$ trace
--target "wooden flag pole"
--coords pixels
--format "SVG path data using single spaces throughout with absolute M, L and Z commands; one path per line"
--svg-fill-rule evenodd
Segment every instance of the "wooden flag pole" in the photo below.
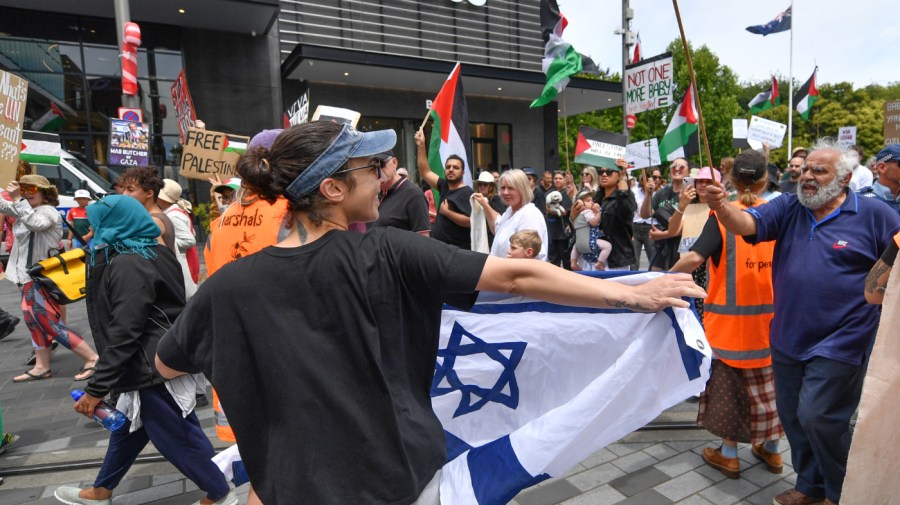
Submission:
M 710 162 L 712 166 L 712 161 L 708 138 L 703 117 L 699 92 L 696 82 L 696 78 L 692 64 L 692 60 L 679 9 L 677 0 L 673 0 L 674 9 L 678 23 L 689 72 L 691 83 L 694 93 L 694 99 L 696 103 L 700 126 L 702 133 L 705 149 L 706 157 Z
M 565 148 L 566 170 L 567 174 L 570 170 L 569 165 L 568 135 L 567 123 L 566 104 L 566 96 L 567 95 L 563 94 L 563 104 L 564 126 Z
M 429 109 L 429 110 L 426 114 L 418 130 L 423 130 L 424 127 L 428 120 L 430 116 L 431 109 Z

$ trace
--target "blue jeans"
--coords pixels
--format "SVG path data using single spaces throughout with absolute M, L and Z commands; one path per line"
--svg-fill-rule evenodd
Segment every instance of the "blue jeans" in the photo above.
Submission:
M 93 486 L 115 489 L 142 450 L 150 440 L 161 454 L 183 474 L 190 479 L 214 501 L 227 496 L 230 488 L 221 471 L 211 460 L 214 455 L 214 449 L 203 431 L 194 411 L 183 419 L 180 409 L 163 384 L 140 390 L 142 427 L 130 434 L 130 422 L 111 434 L 109 446 L 102 466 Z
M 859 403 L 868 360 L 859 365 L 851 365 L 818 356 L 805 361 L 797 361 L 773 349 L 772 354 L 777 410 L 792 451 L 792 463 L 797 474 L 796 489 L 805 495 L 818 498 L 826 497 L 835 502 L 839 502 L 845 474 L 851 438 L 849 422 Z

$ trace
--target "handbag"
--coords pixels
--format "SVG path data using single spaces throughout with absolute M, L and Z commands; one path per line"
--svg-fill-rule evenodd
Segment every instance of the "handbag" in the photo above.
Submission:
M 45 259 L 26 267 L 27 274 L 50 296 L 58 303 L 64 305 L 80 300 L 86 296 L 86 260 L 87 252 L 86 247 L 60 252 Z M 29 262 L 33 260 L 34 232 L 31 231 L 28 256 Z M 88 244 L 74 229 L 70 228 L 78 240 L 83 244 Z

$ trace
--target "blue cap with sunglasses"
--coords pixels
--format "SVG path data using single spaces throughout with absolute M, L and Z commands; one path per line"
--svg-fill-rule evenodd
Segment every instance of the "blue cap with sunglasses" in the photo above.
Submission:
M 360 132 L 350 125 L 344 124 L 339 134 L 318 158 L 303 171 L 285 190 L 285 194 L 294 199 L 299 199 L 316 191 L 325 179 L 335 174 L 350 158 L 369 157 L 378 155 L 392 149 L 396 143 L 396 132 L 392 130 L 381 130 L 370 132 Z M 370 165 L 362 168 L 380 168 L 380 165 Z

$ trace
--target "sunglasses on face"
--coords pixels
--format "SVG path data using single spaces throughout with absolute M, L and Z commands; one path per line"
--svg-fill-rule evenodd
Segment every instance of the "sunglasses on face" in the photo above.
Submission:
M 675 171 L 681 171 L 686 169 L 687 168 L 686 166 L 676 165 L 672 165 L 671 167 L 670 165 L 670 170 Z
M 598 171 L 599 176 L 610 176 L 613 174 L 615 174 L 619 172 L 616 170 L 607 169 L 603 169 Z
M 40 190 L 38 187 L 34 186 L 20 186 L 20 193 L 23 195 L 29 195 L 38 193 Z
M 377 178 L 381 180 L 383 173 L 384 161 L 376 158 L 377 159 L 370 160 L 369 164 L 364 166 L 346 169 L 335 172 L 335 175 L 340 174 L 346 173 L 359 170 L 368 169 L 374 169 Z
M 659 175 L 652 175 L 651 178 L 654 179 L 661 179 L 661 176 Z

